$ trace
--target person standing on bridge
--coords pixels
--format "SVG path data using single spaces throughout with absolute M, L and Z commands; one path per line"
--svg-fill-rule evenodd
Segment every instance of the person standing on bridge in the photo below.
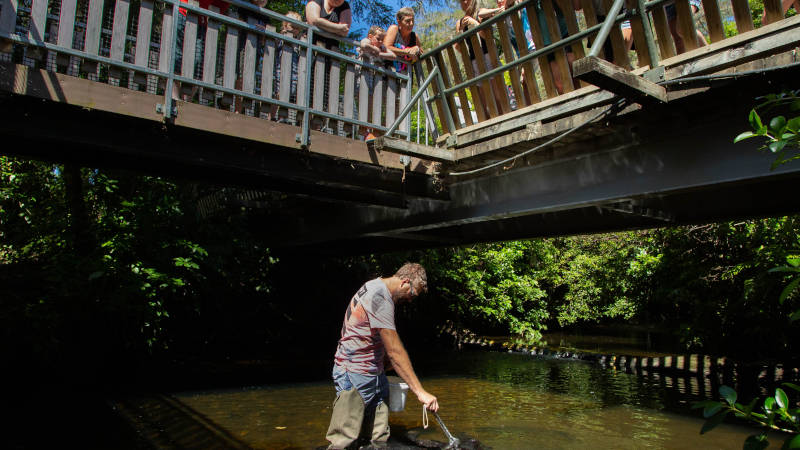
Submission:
M 331 443 L 329 448 L 345 448 L 358 439 L 362 426 L 369 433 L 373 445 L 380 446 L 385 445 L 389 437 L 388 383 L 384 370 L 385 357 L 425 407 L 434 412 L 439 408 L 437 398 L 426 391 L 415 374 L 408 355 L 396 331 L 394 317 L 396 304 L 408 302 L 427 290 L 427 279 L 425 269 L 418 263 L 406 263 L 391 277 L 374 279 L 367 282 L 355 293 L 347 307 L 335 357 L 332 375 L 337 394 L 326 439 Z

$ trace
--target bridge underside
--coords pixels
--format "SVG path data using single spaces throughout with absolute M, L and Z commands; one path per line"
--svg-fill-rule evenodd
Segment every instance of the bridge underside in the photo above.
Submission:
M 258 131 L 279 142 L 271 143 L 208 126 L 208 131 L 187 124 L 194 106 L 184 104 L 183 121 L 172 123 L 95 109 L 28 92 L 14 85 L 59 86 L 63 97 L 71 96 L 70 82 L 41 71 L 28 71 L 24 84 L 19 81 L 19 66 L 0 62 L 0 135 L 4 140 L 3 153 L 96 167 L 114 167 L 260 191 L 261 195 L 229 193 L 208 214 L 236 213 L 248 207 L 253 226 L 269 238 L 274 248 L 292 251 L 359 253 L 685 224 L 800 212 L 800 196 L 795 194 L 800 168 L 793 163 L 770 171 L 773 155 L 759 150 L 755 140 L 732 144 L 733 137 L 748 129 L 747 116 L 755 97 L 797 87 L 798 65 L 742 78 L 683 86 L 666 104 L 626 110 L 575 135 L 570 140 L 479 175 L 436 179 L 432 163 L 414 159 L 410 170 L 403 171 L 398 154 L 368 150 L 363 143 L 319 134 L 312 138 L 312 151 L 300 150 L 293 142 L 294 127 L 260 121 Z M 471 168 L 539 144 L 553 136 L 543 136 L 455 165 L 440 166 L 443 172 Z M 258 120 L 217 113 L 203 120 L 226 124 Z M 134 92 L 121 100 L 129 106 L 144 98 L 141 108 L 152 108 L 154 100 Z M 111 89 L 118 103 L 123 89 L 102 85 L 93 89 Z M 559 118 L 539 126 L 554 126 L 570 118 Z M 89 81 L 75 80 L 81 90 Z

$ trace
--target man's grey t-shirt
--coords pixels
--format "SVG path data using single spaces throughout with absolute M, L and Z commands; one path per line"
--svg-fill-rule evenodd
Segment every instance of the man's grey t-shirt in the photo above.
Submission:
M 385 284 L 379 277 L 367 282 L 356 292 L 348 306 L 345 315 L 340 338 L 334 360 L 335 364 L 350 372 L 372 375 L 383 373 L 385 349 L 380 334 L 380 329 L 385 328 L 395 330 L 394 311 L 394 304 L 392 297 Z

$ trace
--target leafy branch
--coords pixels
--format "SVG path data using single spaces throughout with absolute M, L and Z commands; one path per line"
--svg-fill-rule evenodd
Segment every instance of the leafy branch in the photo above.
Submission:
M 772 117 L 766 125 L 757 111 L 764 113 L 779 107 L 783 108 L 788 106 L 789 111 L 800 113 L 800 90 L 793 91 L 785 91 L 779 94 L 772 94 L 758 98 L 765 100 L 751 110 L 748 118 L 752 131 L 746 131 L 740 134 L 734 139 L 734 144 L 746 139 L 757 137 L 766 138 L 766 142 L 760 149 L 767 149 L 777 156 L 771 167 L 773 169 L 782 164 L 800 158 L 800 115 L 789 119 L 782 115 Z
M 725 401 L 716 401 L 710 400 L 694 403 L 692 409 L 703 408 L 703 416 L 707 419 L 701 430 L 701 434 L 708 432 L 720 424 L 729 413 L 733 413 L 737 417 L 747 420 L 765 428 L 791 434 L 783 443 L 782 449 L 791 449 L 800 448 L 800 408 L 792 408 L 787 395 L 783 389 L 777 387 L 774 396 L 766 398 L 760 408 L 756 410 L 757 399 L 753 399 L 749 404 L 745 405 L 737 402 L 737 394 L 735 390 L 724 385 L 719 388 L 719 392 Z M 744 446 L 745 450 L 765 449 L 769 444 L 767 437 L 767 430 L 763 430 L 761 433 L 749 436 L 745 441 Z M 784 387 L 800 392 L 800 386 L 790 383 L 783 383 Z

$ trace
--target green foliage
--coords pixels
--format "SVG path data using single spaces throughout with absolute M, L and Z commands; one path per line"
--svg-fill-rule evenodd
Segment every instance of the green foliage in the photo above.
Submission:
M 788 119 L 782 115 L 773 116 L 768 123 L 763 122 L 758 111 L 768 112 L 777 108 L 786 109 L 793 114 L 800 114 L 800 90 L 786 91 L 779 94 L 772 94 L 756 99 L 764 101 L 751 110 L 748 118 L 752 131 L 747 131 L 740 134 L 734 139 L 734 143 L 754 137 L 766 138 L 766 142 L 761 148 L 766 149 L 775 154 L 776 158 L 772 165 L 773 169 L 782 164 L 800 158 L 800 115 L 795 116 Z
M 723 401 L 715 401 L 711 400 L 693 403 L 692 409 L 703 409 L 703 415 L 706 420 L 701 430 L 701 434 L 708 432 L 723 422 L 724 418 L 731 412 L 738 418 L 746 420 L 759 426 L 768 429 L 789 433 L 783 444 L 783 449 L 800 448 L 800 409 L 792 406 L 785 391 L 780 388 L 776 388 L 774 396 L 768 397 L 756 408 L 758 401 L 754 398 L 747 406 L 737 402 L 737 394 L 732 388 L 723 385 L 718 389 Z M 766 430 L 758 434 L 749 436 L 744 443 L 744 449 L 762 449 L 769 446 Z M 783 383 L 785 388 L 800 392 L 800 386 L 790 383 Z

